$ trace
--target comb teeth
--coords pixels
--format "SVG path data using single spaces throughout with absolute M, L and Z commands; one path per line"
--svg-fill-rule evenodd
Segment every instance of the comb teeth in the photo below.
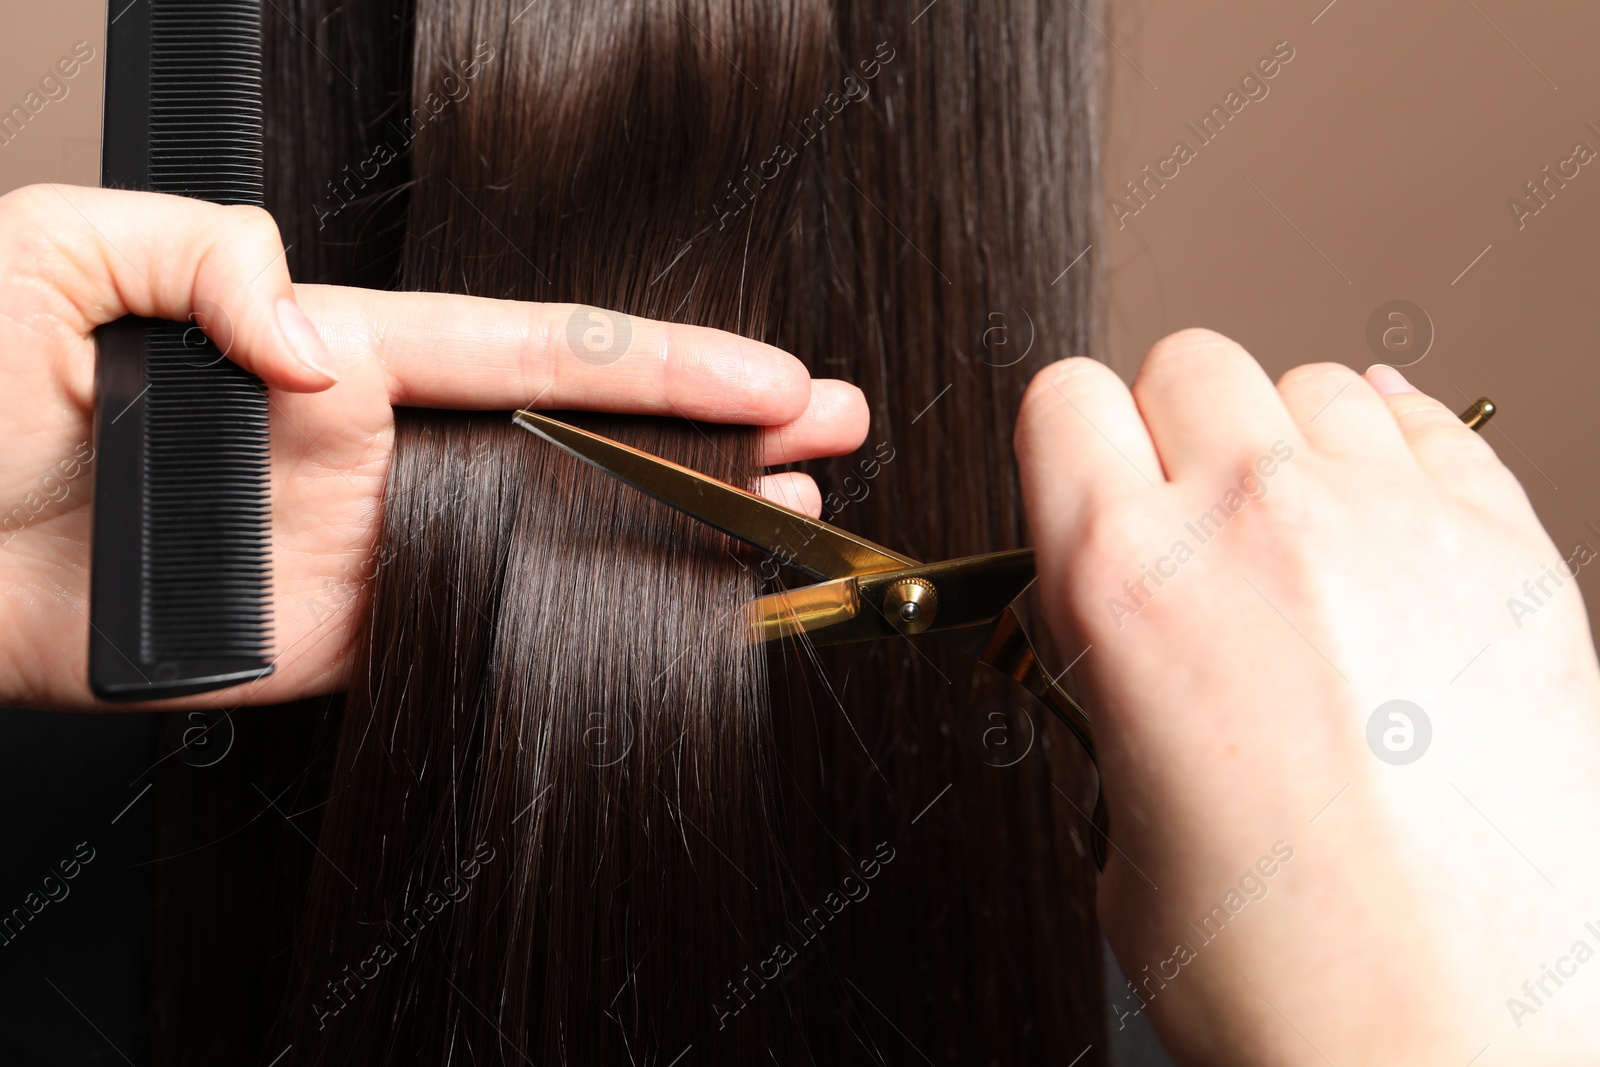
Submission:
M 145 378 L 148 388 L 145 451 L 145 583 L 148 605 L 141 651 L 150 661 L 269 656 L 270 650 L 270 571 L 268 402 L 261 380 L 221 357 L 213 343 L 187 344 L 195 335 L 182 326 L 153 325 L 147 332 Z M 227 204 L 263 204 L 263 135 L 259 14 L 255 3 L 232 0 L 153 0 L 151 9 L 149 181 L 152 189 Z
M 149 180 L 151 189 L 227 204 L 263 205 L 263 134 L 259 16 L 255 5 L 234 0 L 151 0 Z
M 150 661 L 269 656 L 270 652 L 270 528 L 267 397 L 259 379 L 227 361 L 204 367 L 211 357 L 184 344 L 185 327 L 179 324 L 151 324 L 146 333 L 145 529 L 147 613 L 141 652 Z
M 272 672 L 268 399 L 261 380 L 231 362 L 190 323 L 126 319 L 98 331 L 96 490 L 89 679 L 96 694 L 108 700 L 156 699 L 223 688 Z M 143 0 L 127 7 L 108 28 L 104 182 L 224 203 L 263 205 L 263 134 L 258 0 Z

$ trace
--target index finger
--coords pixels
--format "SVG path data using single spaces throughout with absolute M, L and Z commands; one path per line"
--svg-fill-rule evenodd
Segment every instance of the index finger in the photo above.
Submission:
M 297 296 L 333 352 L 335 361 L 373 359 L 381 366 L 392 405 L 492 410 L 521 407 L 587 409 L 765 425 L 784 424 L 804 413 L 810 396 L 811 377 L 797 358 L 770 345 L 712 328 L 663 322 L 582 305 L 523 302 L 438 293 L 378 291 L 331 286 L 297 285 Z

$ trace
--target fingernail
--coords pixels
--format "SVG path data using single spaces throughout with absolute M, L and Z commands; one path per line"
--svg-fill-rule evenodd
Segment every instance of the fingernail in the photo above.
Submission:
M 1376 364 L 1368 369 L 1365 376 L 1377 392 L 1383 395 L 1389 395 L 1418 391 L 1399 371 L 1390 365 Z
M 304 313 L 292 299 L 284 298 L 277 303 L 277 315 L 281 331 L 300 363 L 333 383 L 339 379 L 329 368 L 332 362 L 331 354 L 314 326 Z

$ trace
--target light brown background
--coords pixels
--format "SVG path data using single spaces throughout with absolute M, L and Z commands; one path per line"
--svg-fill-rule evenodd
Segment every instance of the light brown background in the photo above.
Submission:
M 76 42 L 87 41 L 94 55 L 66 85 L 66 96 L 48 102 L 8 143 L 0 143 L 0 194 L 22 185 L 46 181 L 82 185 L 99 184 L 100 132 L 105 63 L 104 46 L 107 0 L 44 0 L 21 12 L 11 11 L 0 32 L 0 118 L 22 104 L 30 91 L 38 92 L 42 77 L 59 73 L 53 68 L 57 60 L 72 55 Z M 121 10 L 130 0 L 117 0 L 115 6 Z
M 1521 231 L 1507 201 L 1571 154 L 1580 139 L 1599 153 L 1600 75 L 1600 5 L 1572 0 L 1347 0 L 1194 2 L 1190 0 L 1111 0 L 1106 64 L 1110 87 L 1104 165 L 1108 198 L 1186 139 L 1197 154 L 1122 230 L 1108 209 L 1102 255 L 1111 295 L 1108 361 L 1129 379 L 1151 343 L 1172 330 L 1198 324 L 1224 332 L 1250 349 L 1274 377 L 1296 364 L 1330 359 L 1361 369 L 1378 360 L 1366 342 L 1367 319 L 1380 304 L 1399 297 L 1420 304 L 1434 323 L 1435 339 L 1426 357 L 1404 371 L 1417 386 L 1460 409 L 1483 393 L 1501 404 L 1487 437 L 1521 480 L 1563 554 L 1581 540 L 1600 552 L 1600 507 L 1591 473 L 1600 429 L 1593 405 L 1600 372 L 1594 356 L 1597 239 L 1600 235 L 1600 158 L 1581 169 Z M 1287 39 L 1297 54 L 1271 82 L 1268 97 L 1248 105 L 1204 148 L 1189 130 L 1275 44 Z

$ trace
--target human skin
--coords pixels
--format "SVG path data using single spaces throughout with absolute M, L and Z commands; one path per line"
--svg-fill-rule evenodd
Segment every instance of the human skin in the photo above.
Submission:
M 232 705 L 278 702 L 343 689 L 360 587 L 369 575 L 393 439 L 395 406 L 505 410 L 527 406 L 658 414 L 761 426 L 765 461 L 772 464 L 853 451 L 865 438 L 869 416 L 860 390 L 843 382 L 811 379 L 801 363 L 778 349 L 722 331 L 629 317 L 631 343 L 619 358 L 600 367 L 578 357 L 567 340 L 575 305 L 521 303 L 458 296 L 291 285 L 277 226 L 264 211 L 148 193 L 48 185 L 28 187 L 0 197 L 0 419 L 6 444 L 0 458 L 0 621 L 0 706 L 94 708 L 86 683 L 95 326 L 129 314 L 195 321 L 235 361 L 258 374 L 270 387 L 275 673 L 261 682 L 228 691 Z M 758 490 L 799 510 L 820 513 L 820 495 L 809 477 L 788 472 L 761 479 Z M 153 706 L 213 706 L 218 697 L 207 695 Z
M 1504 1064 L 1593 1062 L 1600 1057 L 1600 960 L 1577 962 L 1577 941 L 1600 953 L 1600 854 L 1600 672 L 1578 589 L 1520 487 L 1487 441 L 1389 367 L 1299 366 L 1275 385 L 1241 346 L 1208 330 L 1185 330 L 1156 345 L 1130 388 L 1102 364 L 1075 358 L 1042 370 L 1025 397 L 1015 438 L 1048 621 L 1070 655 L 1090 646 L 1079 667 L 1097 738 L 1113 843 L 1097 900 L 1100 920 L 1124 973 L 1138 985 L 1114 1002 L 1113 1027 L 1144 1010 L 1180 1064 Z M 1368 718 L 1392 699 L 1413 701 L 1431 721 L 1432 741 L 1413 763 L 1387 763 L 1367 741 Z M 1543 576 L 1547 595 L 1530 615 L 1507 607 Z M 1220 502 L 1226 516 L 1199 531 L 1186 526 Z M 1201 925 L 1232 889 L 1240 907 Z M 1569 975 L 1539 986 L 1546 964 Z M 1291 458 L 1257 468 L 1276 446 Z M 1166 558 L 1159 586 L 1144 570 Z M 1180 540 L 1193 550 L 1180 565 L 1172 551 Z

